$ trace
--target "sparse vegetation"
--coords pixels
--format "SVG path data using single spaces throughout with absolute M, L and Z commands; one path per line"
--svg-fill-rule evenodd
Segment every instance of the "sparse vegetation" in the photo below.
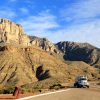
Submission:
M 45 38 L 30 37 L 30 40 L 29 38 L 24 32 L 21 26 L 19 25 L 4 19 L 1 19 L 0 30 L 1 41 L 0 44 L 0 89 L 1 87 L 0 93 L 4 93 L 4 94 L 8 93 L 12 93 L 14 91 L 14 87 L 18 85 L 19 86 L 21 86 L 21 91 L 22 93 L 27 92 L 40 92 L 46 89 L 50 89 L 50 87 L 54 87 L 52 88 L 57 89 L 61 88 L 61 85 L 57 85 L 63 83 L 72 82 L 75 78 L 76 76 L 81 75 L 87 75 L 89 80 L 99 80 L 100 78 L 100 53 L 100 49 L 98 49 L 88 44 L 79 44 L 72 42 L 73 43 L 67 42 L 60 42 L 55 45 L 49 41 Z M 95 65 L 96 69 L 92 66 L 88 65 L 90 64 Z M 7 42 L 8 40 L 9 44 L 5 42 Z M 71 61 L 66 61 L 68 60 L 73 60 Z M 9 28 L 9 33 L 8 31 Z M 85 63 L 90 63 L 88 64 Z
M 0 94 L 12 94 L 14 91 L 14 87 L 6 87 L 2 89 L 0 89 Z
M 58 59 L 57 59 L 54 57 L 45 52 L 44 51 L 37 48 L 31 47 L 27 47 L 31 50 L 30 51 L 23 51 L 24 48 L 22 49 L 14 47 L 10 47 L 15 49 L 14 50 L 13 52 L 10 52 L 10 48 L 8 51 L 1 52 L 0 55 L 0 63 L 1 64 L 0 69 L 1 69 L 0 71 L 1 79 L 0 77 L 1 84 L 2 86 L 4 81 L 5 83 L 5 85 L 8 86 L 16 86 L 17 84 L 20 86 L 24 84 L 37 82 L 38 84 L 34 86 L 33 84 L 33 86 L 26 88 L 27 87 L 23 88 L 22 92 L 26 91 L 29 92 L 37 91 L 45 88 L 48 89 L 47 85 L 50 86 L 48 82 L 45 83 L 48 84 L 44 86 L 45 80 L 47 80 L 49 79 L 50 84 L 54 84 L 54 82 L 59 82 L 57 83 L 65 82 L 69 82 L 73 81 L 76 76 L 78 75 L 82 75 L 84 74 L 88 76 L 90 80 L 94 79 L 98 79 L 98 71 L 94 68 L 83 62 L 67 62 L 65 63 Z M 7 76 L 7 77 L 4 76 L 8 75 Z M 24 49 L 26 50 L 26 48 Z M 43 82 L 44 80 L 44 84 Z M 35 54 L 32 54 L 33 53 Z M 38 82 L 39 81 L 41 82 Z

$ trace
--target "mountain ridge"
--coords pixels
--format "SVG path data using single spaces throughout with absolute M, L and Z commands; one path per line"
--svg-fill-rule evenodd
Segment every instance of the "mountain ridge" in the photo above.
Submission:
M 0 86 L 13 86 L 19 85 L 19 86 L 36 82 L 43 81 L 47 79 L 52 80 L 56 82 L 69 82 L 74 80 L 77 75 L 87 75 L 90 81 L 91 80 L 97 80 L 100 78 L 99 64 L 99 60 L 96 62 L 94 63 L 98 64 L 97 68 L 94 67 L 90 65 L 85 63 L 84 59 L 79 61 L 78 60 L 68 61 L 66 61 L 70 59 L 65 59 L 67 55 L 67 54 L 71 52 L 71 49 L 74 53 L 72 55 L 76 52 L 82 49 L 83 53 L 83 54 L 90 56 L 89 61 L 96 60 L 91 58 L 92 57 L 97 57 L 97 55 L 95 55 L 95 53 L 97 49 L 92 47 L 91 48 L 84 48 L 83 47 L 79 48 L 79 46 L 75 45 L 66 45 L 66 43 L 54 44 L 47 39 L 45 38 L 39 38 L 34 36 L 30 36 L 26 35 L 23 29 L 23 28 L 16 24 L 15 23 L 11 24 L 12 22 L 8 20 L 2 19 L 0 21 L 0 66 Z M 68 47 L 70 51 L 68 53 L 67 50 Z M 92 52 L 91 49 L 92 48 L 93 50 Z M 87 56 L 86 55 L 86 58 L 87 60 Z M 63 51 L 62 49 L 63 46 Z M 99 48 L 98 51 L 99 52 Z
M 83 43 L 71 42 L 60 42 L 56 44 L 57 48 L 64 53 L 64 58 L 65 60 L 78 61 L 83 61 L 91 65 L 93 65 L 100 64 L 100 49 L 93 46 L 87 43 Z
M 53 54 L 59 55 L 58 58 L 60 58 L 60 56 L 63 60 L 67 61 L 65 60 L 76 61 L 82 61 L 86 62 L 86 63 L 97 67 L 97 65 L 100 69 L 100 49 L 96 47 L 91 45 L 92 44 L 86 43 L 73 42 L 65 41 L 59 42 L 55 44 L 52 43 L 45 38 L 41 38 L 33 36 L 29 36 L 34 45 L 39 47 L 46 51 L 51 52 Z M 50 43 L 54 46 L 52 46 L 53 50 L 52 51 L 49 49 Z M 76 57 L 75 59 L 73 55 L 77 56 Z M 42 44 L 44 43 L 45 45 Z M 41 41 L 42 39 L 42 43 Z M 42 45 L 39 45 L 40 44 Z

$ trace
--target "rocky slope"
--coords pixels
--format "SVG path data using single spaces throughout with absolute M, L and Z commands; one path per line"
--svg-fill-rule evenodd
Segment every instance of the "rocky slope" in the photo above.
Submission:
M 49 79 L 49 81 L 53 82 L 68 82 L 74 80 L 74 78 L 78 75 L 87 75 L 90 80 L 97 79 L 99 79 L 99 74 L 100 76 L 99 70 L 83 62 L 64 62 L 64 61 L 60 59 L 60 55 L 65 54 L 65 58 L 67 59 L 66 54 L 68 54 L 68 53 L 65 48 L 69 47 L 62 44 L 61 44 L 63 47 L 65 51 L 62 50 L 62 46 L 61 48 L 60 45 L 56 44 L 56 46 L 48 40 L 44 38 L 30 37 L 27 36 L 20 25 L 14 23 L 8 20 L 2 19 L 0 19 L 0 88 L 4 86 L 13 86 L 17 85 L 20 86 L 26 84 L 42 81 Z M 91 52 L 90 48 L 88 51 L 89 53 L 94 52 L 94 53 L 97 51 L 93 50 Z M 85 52 L 85 48 L 83 51 L 86 53 L 87 53 L 87 51 Z M 91 63 L 92 65 L 92 61 L 90 58 Z M 84 55 L 83 57 L 85 59 Z M 70 50 L 72 49 L 67 49 Z M 58 57 L 56 56 L 59 55 Z M 81 60 L 84 61 L 83 59 Z M 58 50 L 57 48 L 58 46 Z
M 0 47 L 0 86 L 13 86 L 17 85 L 21 86 L 22 85 L 31 83 L 36 82 L 38 81 L 48 79 L 46 78 L 56 81 L 63 82 L 67 82 L 72 81 L 75 77 L 75 76 L 79 75 L 83 75 L 83 74 L 88 76 L 90 80 L 96 79 L 99 78 L 99 72 L 94 68 L 85 63 L 81 62 L 70 62 L 66 64 L 60 60 L 50 55 L 44 51 L 38 48 L 34 47 L 21 48 L 17 48 L 11 45 L 7 45 L 7 46 Z
M 55 45 L 46 38 L 41 38 L 34 36 L 29 36 L 31 45 L 34 46 L 40 47 L 42 49 L 48 52 L 59 54 L 60 53 L 58 49 L 57 49 Z
M 100 68 L 100 49 L 93 46 L 87 43 L 82 43 L 70 42 L 66 41 L 64 42 L 60 42 L 54 45 L 54 44 L 49 41 L 49 40 L 45 38 L 41 38 L 33 36 L 29 36 L 31 45 L 34 46 L 35 46 L 39 47 L 48 52 L 53 53 L 51 54 L 58 58 L 62 60 L 65 59 L 63 60 L 78 61 L 82 61 L 86 62 L 86 63 L 94 66 Z
M 100 68 L 100 49 L 93 46 L 87 43 L 83 43 L 69 42 L 60 42 L 56 44 L 57 48 L 62 52 L 64 53 L 64 58 L 65 60 L 76 61 L 83 61 L 91 65 L 93 65 Z

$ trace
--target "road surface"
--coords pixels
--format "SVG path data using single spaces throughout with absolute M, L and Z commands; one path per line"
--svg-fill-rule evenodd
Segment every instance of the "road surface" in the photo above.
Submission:
M 100 100 L 100 90 L 99 89 L 95 90 L 97 89 L 91 89 L 81 88 L 83 89 L 79 88 L 73 88 L 69 89 L 70 90 L 60 92 L 52 93 L 44 95 L 43 95 L 32 97 L 28 99 L 18 99 L 21 100 Z

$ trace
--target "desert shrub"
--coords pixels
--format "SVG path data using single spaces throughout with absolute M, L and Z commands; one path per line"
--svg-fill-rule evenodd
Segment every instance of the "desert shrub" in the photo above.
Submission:
M 50 85 L 50 89 L 54 89 L 57 90 L 65 87 L 60 84 L 55 84 L 51 86 Z
M 14 88 L 12 87 L 8 87 L 0 90 L 0 94 L 12 94 L 14 92 Z
M 31 86 L 25 85 L 21 87 L 21 93 L 29 92 L 32 93 L 41 91 L 42 88 L 37 85 L 35 86 L 29 87 Z
M 28 92 L 28 89 L 24 87 L 20 89 L 22 90 L 20 91 L 23 95 L 25 92 Z
M 51 78 L 41 81 L 35 82 L 30 84 L 26 84 L 21 86 L 21 93 L 30 92 L 32 93 L 37 92 L 44 92 L 44 91 L 49 89 L 51 85 L 52 86 L 56 84 L 60 84 L 60 82 L 54 78 L 50 79 Z M 58 89 L 59 87 L 60 86 L 57 86 Z M 61 88 L 62 87 L 60 87 L 60 88 Z M 55 87 L 55 88 L 56 88 L 56 87 Z
M 3 94 L 4 92 L 4 90 L 0 90 L 0 94 Z

